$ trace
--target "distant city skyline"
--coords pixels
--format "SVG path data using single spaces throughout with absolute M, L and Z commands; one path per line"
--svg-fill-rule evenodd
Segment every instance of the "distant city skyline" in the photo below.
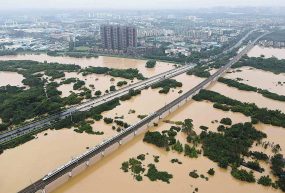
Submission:
M 146 0 L 142 1 L 128 0 L 73 0 L 0 0 L 0 10 L 11 9 L 76 9 L 80 8 L 81 9 L 85 8 L 92 9 L 181 9 L 202 8 L 222 6 L 228 7 L 245 6 L 255 6 L 259 7 L 263 6 L 270 7 L 276 7 L 285 6 L 285 0 Z

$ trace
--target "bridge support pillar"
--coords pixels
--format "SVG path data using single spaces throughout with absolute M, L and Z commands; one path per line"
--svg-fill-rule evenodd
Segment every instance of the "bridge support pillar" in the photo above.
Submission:
M 41 191 L 42 193 L 46 193 L 45 189 L 42 189 Z
M 121 140 L 118 142 L 120 146 L 121 144 L 122 146 L 122 141 Z
M 105 155 L 103 150 L 101 153 L 102 157 L 106 156 Z
M 134 131 L 134 136 L 137 135 L 137 131 Z
M 89 160 L 85 162 L 87 167 L 88 166 L 89 166 Z
M 72 171 L 68 172 L 68 176 L 71 177 L 72 177 L 72 172 L 70 172 Z

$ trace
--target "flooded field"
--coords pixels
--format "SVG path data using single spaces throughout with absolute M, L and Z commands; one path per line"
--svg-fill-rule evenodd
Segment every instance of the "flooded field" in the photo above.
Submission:
M 81 58 L 65 57 L 67 56 L 61 57 L 57 57 L 49 56 L 45 54 L 33 55 L 35 54 L 25 54 L 27 55 L 7 56 L 2 56 L 1 55 L 0 60 L 31 60 L 41 62 L 56 62 L 64 64 L 74 64 L 79 65 L 83 68 L 90 66 L 99 66 L 113 68 L 118 69 L 137 68 L 144 76 L 149 77 L 169 70 L 172 69 L 174 64 L 162 62 L 157 62 L 157 64 L 155 68 L 151 69 L 145 68 L 145 66 L 146 60 L 131 59 L 125 58 L 118 58 L 114 57 L 100 56 L 97 58 Z
M 276 48 L 267 47 L 255 46 L 248 54 L 249 57 L 259 57 L 264 54 L 265 58 L 275 57 L 279 59 L 285 59 L 285 50 L 283 47 L 282 49 Z
M 8 192 L 15 192 L 28 185 L 33 181 L 37 180 L 49 172 L 63 164 L 72 158 L 72 156 L 76 156 L 86 151 L 86 147 L 91 147 L 96 145 L 104 139 L 108 138 L 116 134 L 118 132 L 112 130 L 111 125 L 107 125 L 102 121 L 96 122 L 92 125 L 94 131 L 103 131 L 104 135 L 100 136 L 84 134 L 79 134 L 73 131 L 73 129 L 65 129 L 57 131 L 48 131 L 38 134 L 38 138 L 15 148 L 5 151 L 0 157 L 0 170 L 5 170 L 9 173 L 2 172 L 0 174 L 0 182 L 1 190 Z M 178 89 L 174 89 L 167 95 L 159 94 L 157 89 L 148 89 L 143 91 L 142 94 L 127 101 L 121 102 L 121 105 L 111 111 L 102 113 L 104 117 L 124 116 L 124 121 L 130 124 L 137 122 L 139 120 L 138 115 L 148 114 L 162 107 L 167 103 L 179 96 L 178 92 L 180 89 L 185 91 L 193 87 L 197 84 L 202 81 L 202 79 L 184 74 L 177 77 L 177 80 L 183 82 L 183 87 Z M 12 179 L 17 175 L 18 183 L 14 183 Z M 129 114 L 130 109 L 136 110 L 134 114 Z M 15 157 L 19 157 L 20 155 L 21 159 L 15 159 Z M 27 155 L 38 155 L 36 156 L 25 156 Z
M 100 90 L 103 94 L 107 89 L 108 91 L 113 84 L 117 89 L 122 88 L 116 86 L 118 82 L 121 81 L 127 81 L 128 83 L 129 84 L 134 83 L 138 81 L 137 79 L 131 80 L 121 78 L 117 77 L 115 78 L 111 76 L 107 75 L 92 74 L 85 76 L 81 75 L 83 74 L 78 74 L 74 72 L 69 73 L 65 72 L 65 77 L 66 79 L 71 78 L 77 78 L 84 81 L 87 88 L 93 91 L 98 90 Z M 58 86 L 58 90 L 62 92 L 62 97 L 66 97 L 70 95 L 71 91 L 76 93 L 80 93 L 80 90 L 73 90 L 73 87 L 74 83 L 69 83 L 71 84 L 65 84 Z M 55 80 L 59 83 L 61 81 L 59 80 Z M 93 97 L 94 96 L 94 92 L 92 92 Z
M 24 79 L 23 75 L 19 74 L 15 72 L 6 72 L 0 71 L 0 87 L 3 86 L 9 85 L 13 86 L 17 86 L 21 87 L 24 86 L 22 82 L 23 78 Z
M 74 178 L 68 183 L 59 188 L 55 193 L 75 193 L 79 191 L 84 187 L 84 192 L 89 193 L 96 191 L 103 193 L 113 192 L 115 186 L 119 192 L 131 193 L 134 190 L 139 193 L 148 192 L 152 193 L 159 192 L 171 193 L 174 192 L 192 192 L 197 187 L 201 193 L 215 192 L 226 193 L 231 192 L 235 193 L 246 192 L 257 192 L 262 193 L 281 192 L 270 188 L 265 188 L 259 185 L 246 183 L 236 180 L 231 176 L 229 171 L 218 168 L 215 163 L 202 156 L 196 159 L 191 159 L 172 151 L 167 152 L 152 145 L 147 144 L 142 141 L 143 135 L 140 135 L 132 141 L 101 161 L 89 170 Z M 250 119 L 238 113 L 225 112 L 212 108 L 212 103 L 202 102 L 190 102 L 184 106 L 172 115 L 169 116 L 165 119 L 175 121 L 190 118 L 194 120 L 195 130 L 199 133 L 199 125 L 205 125 L 211 130 L 215 131 L 218 124 L 212 124 L 212 120 L 219 120 L 224 117 L 231 117 L 234 123 L 249 121 Z M 120 168 L 122 163 L 132 157 L 135 157 L 141 153 L 148 154 L 148 158 L 145 164 L 153 163 L 152 155 L 160 155 L 160 162 L 156 164 L 159 170 L 170 172 L 174 176 L 170 184 L 159 182 L 152 182 L 145 178 L 142 182 L 138 182 L 128 173 L 124 173 Z M 193 170 L 197 170 L 199 174 L 205 174 L 210 168 L 214 168 L 216 172 L 215 176 L 209 177 L 209 181 L 200 178 L 196 179 L 189 177 L 189 172 Z M 158 127 L 151 130 L 161 131 L 170 127 L 170 125 L 161 121 Z M 276 128 L 266 125 L 259 126 L 266 128 L 261 129 L 268 134 L 274 133 Z M 174 158 L 178 159 L 184 164 L 180 165 L 171 164 L 170 160 Z M 185 135 L 180 133 L 178 139 L 185 144 Z M 285 137 L 284 129 L 280 136 L 270 140 Z M 284 141 L 281 147 L 285 147 Z M 112 181 L 112 186 L 108 185 Z
M 285 75 L 284 73 L 278 74 L 278 75 L 271 72 L 269 72 L 249 67 L 242 67 L 238 69 L 242 71 L 240 73 L 236 68 L 234 73 L 228 73 L 224 76 L 227 78 L 235 79 L 239 78 L 243 79 L 240 82 L 259 88 L 268 90 L 274 93 L 280 94 L 281 95 L 285 95 L 285 91 L 284 87 L 285 81 Z
M 223 95 L 227 96 L 227 97 L 241 101 L 241 102 L 254 103 L 259 107 L 262 108 L 267 108 L 272 110 L 276 110 L 278 109 L 284 112 L 285 112 L 285 102 L 282 102 L 263 97 L 261 94 L 254 92 L 244 91 L 236 89 L 238 88 L 229 87 L 226 85 L 222 83 L 218 83 L 218 82 L 214 84 L 208 89 L 219 93 L 223 93 Z
M 226 193 L 256 192 L 261 193 L 281 193 L 281 191 L 255 184 L 245 183 L 237 180 L 232 177 L 229 170 L 223 170 L 206 157 L 200 156 L 196 159 L 192 159 L 172 151 L 168 152 L 143 142 L 143 135 L 140 135 L 78 176 L 74 178 L 54 192 L 57 193 L 76 193 L 80 192 L 89 193 L 97 192 L 104 193 L 116 192 L 134 193 L 155 193 L 159 192 L 170 193 L 177 192 L 182 193 L 193 192 L 196 187 L 202 193 L 207 193 L 211 192 Z M 80 134 L 73 131 L 75 129 L 49 130 L 38 134 L 36 139 L 15 148 L 5 151 L 0 157 L 0 193 L 16 192 L 47 174 L 51 171 L 104 140 L 118 133 L 112 129 L 112 124 L 106 125 L 103 120 L 95 122 L 92 126 L 94 131 L 103 131 L 105 135 L 91 135 L 84 133 Z M 183 74 L 174 78 L 183 83 L 183 88 L 171 89 L 167 95 L 158 93 L 159 89 L 144 89 L 141 94 L 123 103 L 112 110 L 101 114 L 105 117 L 115 118 L 123 116 L 123 121 L 132 124 L 140 120 L 137 115 L 146 115 L 162 107 L 179 96 L 178 91 L 183 90 L 182 94 L 200 83 L 204 79 Z M 164 120 L 181 121 L 187 118 L 193 119 L 194 129 L 198 135 L 202 131 L 199 126 L 208 126 L 210 131 L 216 131 L 220 120 L 225 117 L 230 117 L 234 123 L 250 121 L 250 118 L 238 113 L 226 112 L 213 108 L 213 104 L 209 102 L 200 102 L 190 101 L 175 112 L 168 116 Z M 158 63 L 156 69 L 146 69 L 144 65 L 146 61 L 120 58 L 104 57 L 85 59 L 79 59 L 67 57 L 52 57 L 45 55 L 20 55 L 15 57 L 0 57 L 0 59 L 32 60 L 76 64 L 83 66 L 105 66 L 115 68 L 137 68 L 146 76 L 152 76 L 173 68 L 173 64 Z M 142 182 L 137 182 L 129 173 L 125 173 L 120 169 L 122 162 L 143 153 L 148 153 L 144 164 L 153 163 L 153 156 L 160 155 L 160 162 L 156 164 L 158 169 L 174 174 L 170 184 L 159 182 L 151 182 L 145 176 Z M 243 78 L 244 83 L 285 95 L 285 90 L 277 83 L 285 80 L 285 74 L 277 75 L 264 71 L 243 67 L 241 72 L 227 74 L 226 78 Z M 267 99 L 256 93 L 237 90 L 220 83 L 212 84 L 209 89 L 220 93 L 226 96 L 245 102 L 254 102 L 260 107 L 267 107 L 271 109 L 279 109 L 285 111 L 284 103 Z M 90 75 L 83 77 L 75 73 L 66 73 L 66 78 L 75 77 L 85 81 L 87 86 L 94 84 L 96 90 L 104 91 L 122 79 L 117 78 L 112 82 L 110 76 L 96 75 Z M 285 129 L 269 125 L 259 124 L 255 127 L 268 135 L 267 141 L 279 143 L 282 149 L 285 149 Z M 215 176 L 209 178 L 209 182 L 201 178 L 196 179 L 189 177 L 189 172 L 195 169 L 200 174 L 208 176 L 207 172 L 210 168 L 214 168 L 216 172 Z M 58 89 L 63 92 L 62 96 L 68 96 L 74 84 L 61 85 Z M 169 129 L 171 125 L 161 120 L 158 126 L 150 129 L 158 131 Z M 182 143 L 186 143 L 186 135 L 179 133 L 178 138 Z M 169 162 L 174 158 L 179 159 L 183 164 L 179 165 Z M 269 169 L 266 165 L 266 174 L 269 174 Z M 255 172 L 256 177 L 261 176 Z

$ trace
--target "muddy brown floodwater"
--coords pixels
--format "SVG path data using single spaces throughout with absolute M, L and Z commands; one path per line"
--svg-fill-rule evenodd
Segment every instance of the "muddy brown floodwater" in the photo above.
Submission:
M 191 159 L 172 151 L 167 152 L 142 141 L 144 135 L 140 135 L 81 174 L 75 177 L 55 191 L 55 193 L 76 193 L 80 192 L 89 193 L 99 192 L 104 193 L 116 192 L 133 193 L 155 193 L 159 192 L 168 193 L 178 192 L 183 193 L 193 192 L 196 187 L 203 193 L 215 192 L 220 193 L 238 193 L 242 192 L 263 193 L 282 192 L 271 188 L 266 188 L 260 185 L 241 182 L 231 177 L 229 170 L 223 170 L 206 157 L 200 156 L 196 159 Z M 87 147 L 95 146 L 103 140 L 118 133 L 112 130 L 111 125 L 107 125 L 102 121 L 92 124 L 93 130 L 105 132 L 102 136 L 75 133 L 72 129 L 64 129 L 56 131 L 49 130 L 38 134 L 36 139 L 17 147 L 6 151 L 0 157 L 0 193 L 16 192 L 68 161 L 73 157 L 83 153 Z M 175 78 L 183 83 L 183 88 L 172 89 L 167 95 L 157 93 L 159 89 L 151 89 L 143 90 L 141 94 L 127 101 L 121 102 L 121 105 L 110 111 L 102 113 L 104 117 L 124 116 L 123 120 L 130 124 L 138 121 L 137 115 L 148 114 L 162 107 L 167 103 L 179 96 L 178 90 L 186 91 L 200 83 L 203 79 L 183 74 Z M 191 101 L 164 119 L 166 120 L 181 121 L 187 118 L 193 119 L 194 129 L 199 134 L 201 125 L 208 126 L 210 131 L 215 131 L 219 124 L 215 120 L 219 121 L 225 117 L 230 117 L 236 123 L 250 121 L 250 118 L 238 113 L 226 112 L 213 108 L 213 104 L 209 102 L 200 102 Z M 120 168 L 122 163 L 131 157 L 135 157 L 142 153 L 149 153 L 144 164 L 153 163 L 152 155 L 160 155 L 160 162 L 156 163 L 158 170 L 166 171 L 174 175 L 170 184 L 159 182 L 151 182 L 145 176 L 142 182 L 135 181 L 129 173 L 124 173 Z M 256 98 L 257 105 L 263 107 L 268 103 L 268 108 L 274 109 L 278 107 L 284 109 L 284 104 L 280 102 L 258 97 L 253 93 L 240 91 L 218 83 L 213 85 L 209 89 L 217 91 L 225 95 L 248 103 Z M 266 140 L 281 144 L 281 148 L 285 150 L 285 132 L 283 128 L 263 124 L 259 124 L 255 127 L 269 135 Z M 103 61 L 102 66 L 115 65 L 127 60 L 106 57 L 95 59 L 78 59 L 64 57 L 64 61 L 74 63 L 82 61 L 83 65 L 95 65 Z M 150 76 L 172 68 L 172 64 L 149 70 L 144 67 L 145 61 L 135 61 L 132 65 L 128 58 L 126 66 L 136 66 Z M 207 176 L 207 172 L 210 168 L 214 168 L 216 172 L 215 176 L 209 178 L 209 182 L 201 178 L 196 179 L 189 177 L 189 172 L 196 169 L 198 173 Z M 251 81 L 258 80 L 260 88 L 270 88 L 278 90 L 274 82 L 284 76 L 277 77 L 270 74 L 269 84 L 261 87 L 263 81 L 256 78 Z M 16 59 L 51 60 L 55 60 L 55 57 L 39 55 L 31 56 L 17 56 Z M 245 70 L 240 73 L 233 73 L 226 76 L 240 77 L 242 72 L 247 74 L 243 76 L 248 79 L 252 76 L 256 76 L 256 70 Z M 151 130 L 161 131 L 170 128 L 171 125 L 160 120 L 158 127 L 151 128 Z M 99 82 L 109 84 L 110 77 L 99 77 Z M 182 143 L 186 143 L 186 136 L 181 133 L 177 137 Z M 178 158 L 183 164 L 179 165 L 169 162 L 174 158 Z M 95 77 L 86 77 L 89 85 Z M 269 167 L 265 166 L 266 174 L 270 174 Z M 63 88 L 65 94 L 69 92 L 70 88 Z M 62 62 L 61 57 L 57 57 L 57 62 Z M 136 113 L 129 114 L 131 108 Z M 103 86 L 99 85 L 100 89 L 104 90 Z M 66 76 L 75 76 L 73 73 Z M 261 176 L 255 172 L 256 177 Z
M 269 47 L 255 46 L 248 54 L 249 57 L 261 57 L 259 56 L 264 55 L 266 58 L 275 57 L 279 59 L 285 59 L 285 48 L 280 48 L 282 49 Z
M 151 69 L 145 68 L 146 60 L 131 59 L 125 58 L 118 58 L 114 57 L 100 56 L 97 58 L 77 58 L 62 56 L 64 57 L 59 57 L 49 56 L 45 54 L 33 55 L 35 54 L 24 54 L 26 55 L 8 56 L 2 56 L 1 55 L 0 60 L 31 60 L 41 62 L 56 62 L 64 64 L 74 64 L 79 65 L 83 68 L 90 66 L 99 66 L 113 68 L 118 69 L 137 68 L 144 76 L 148 77 L 173 69 L 173 64 L 164 62 L 157 62 L 157 64 L 155 68 Z
M 0 71 L 0 87 L 3 86 L 9 85 L 13 86 L 17 86 L 21 87 L 24 86 L 22 82 L 23 78 L 24 79 L 23 75 L 19 74 L 15 72 L 6 72 Z
M 274 73 L 261 70 L 249 67 L 242 67 L 238 69 L 242 71 L 241 72 L 236 69 L 234 73 L 227 73 L 225 77 L 233 79 L 239 78 L 243 79 L 240 82 L 259 88 L 268 90 L 274 93 L 276 93 L 280 95 L 285 95 L 285 91 L 284 87 L 285 81 L 285 73 L 275 74 Z M 280 82 L 281 84 L 277 83 Z
M 0 156 L 0 170 L 5 172 L 0 172 L 0 181 L 1 193 L 11 192 L 15 192 L 35 181 L 56 168 L 60 166 L 74 157 L 86 151 L 86 147 L 92 147 L 106 139 L 118 133 L 111 129 L 111 125 L 107 125 L 102 121 L 99 122 L 95 122 L 92 126 L 94 131 L 103 131 L 104 135 L 100 136 L 84 134 L 79 134 L 73 131 L 73 129 L 64 129 L 57 131 L 48 130 L 37 135 L 37 139 L 28 142 L 15 148 L 7 150 Z M 124 121 L 130 123 L 134 123 L 140 120 L 136 117 L 140 114 L 148 114 L 153 111 L 158 109 L 167 103 L 179 96 L 178 92 L 180 89 L 186 91 L 198 84 L 202 79 L 184 74 L 177 77 L 177 80 L 183 82 L 183 88 L 172 89 L 168 95 L 159 94 L 157 89 L 148 89 L 143 91 L 142 94 L 127 101 L 121 102 L 121 105 L 111 111 L 103 113 L 104 117 L 125 116 Z M 136 114 L 129 114 L 130 109 L 136 110 Z M 13 180 L 17 175 L 17 183 Z
M 162 192 L 166 193 L 181 192 L 192 192 L 197 187 L 201 193 L 213 192 L 226 193 L 255 192 L 262 193 L 281 192 L 270 188 L 265 188 L 257 184 L 244 183 L 234 179 L 227 170 L 220 169 L 216 164 L 205 157 L 201 156 L 196 159 L 191 159 L 172 151 L 167 152 L 152 145 L 147 144 L 142 141 L 144 135 L 140 135 L 126 145 L 121 147 L 115 152 L 102 160 L 85 172 L 76 177 L 55 191 L 55 193 L 75 193 L 80 192 L 84 187 L 84 192 L 89 193 L 94 192 L 107 193 L 115 191 L 129 193 L 135 192 L 138 193 L 151 193 Z M 234 123 L 249 121 L 249 118 L 239 113 L 225 112 L 212 108 L 212 104 L 207 102 L 190 102 L 165 119 L 175 121 L 190 118 L 194 120 L 195 129 L 199 134 L 199 125 L 205 125 L 211 130 L 215 131 L 218 124 L 212 124 L 212 120 L 219 120 L 224 117 L 231 117 Z M 153 163 L 152 155 L 160 155 L 160 162 L 156 164 L 158 169 L 173 174 L 174 178 L 172 179 L 170 184 L 159 182 L 151 182 L 145 176 L 142 182 L 135 181 L 129 173 L 124 173 L 120 168 L 122 163 L 132 157 L 135 157 L 142 153 L 149 153 L 145 166 L 149 163 Z M 209 178 L 209 182 L 200 178 L 196 179 L 189 177 L 189 172 L 193 170 L 197 170 L 199 174 L 203 174 L 207 176 L 207 172 L 210 168 L 214 168 L 216 172 L 215 176 Z M 169 128 L 170 125 L 161 121 L 158 127 L 151 129 L 157 131 L 161 131 Z M 174 158 L 178 159 L 184 164 L 180 165 L 173 164 L 169 161 Z M 180 133 L 178 138 L 182 143 L 186 143 L 186 136 Z M 269 134 L 275 130 L 266 124 L 268 131 L 263 130 Z M 282 135 L 277 138 L 285 137 L 284 129 Z M 282 147 L 285 147 L 283 142 Z M 257 176 L 260 174 L 254 174 Z
M 71 78 L 77 78 L 84 81 L 85 83 L 85 87 L 89 88 L 91 91 L 95 91 L 99 90 L 103 93 L 103 95 L 106 90 L 110 90 L 110 86 L 115 85 L 117 90 L 123 87 L 118 87 L 117 84 L 120 81 L 126 81 L 129 83 L 127 84 L 132 84 L 140 80 L 135 79 L 133 80 L 130 80 L 117 77 L 115 78 L 111 76 L 108 75 L 92 74 L 85 76 L 81 74 L 77 74 L 76 72 L 65 72 L 65 77 L 66 79 Z M 71 92 L 79 93 L 82 91 L 78 90 L 73 90 L 73 87 L 74 83 L 69 83 L 71 84 L 63 84 L 58 87 L 58 90 L 62 92 L 62 97 L 66 97 L 70 95 Z M 58 83 L 62 80 L 56 80 Z M 94 96 L 94 92 L 92 92 L 93 97 Z M 112 78 L 115 79 L 111 81 Z

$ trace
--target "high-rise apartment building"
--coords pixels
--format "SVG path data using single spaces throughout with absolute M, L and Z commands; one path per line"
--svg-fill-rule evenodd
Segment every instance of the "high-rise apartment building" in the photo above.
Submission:
M 130 26 L 110 25 L 102 25 L 100 28 L 101 40 L 103 49 L 114 50 L 121 50 L 125 51 L 129 48 L 133 48 L 137 47 L 137 29 L 134 27 Z

